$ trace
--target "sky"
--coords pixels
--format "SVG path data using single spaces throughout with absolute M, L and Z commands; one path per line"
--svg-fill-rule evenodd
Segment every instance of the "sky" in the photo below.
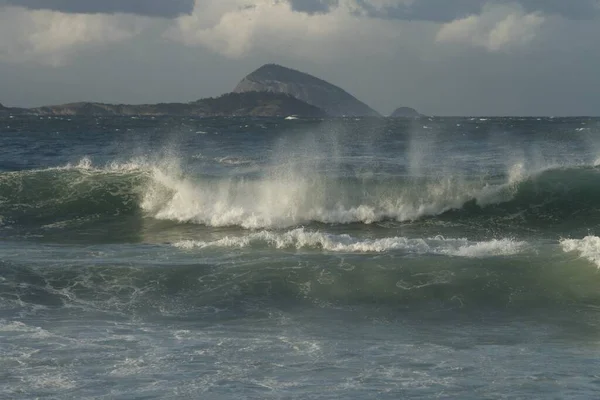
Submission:
M 81 101 L 125 103 L 185 102 L 230 92 L 244 76 L 266 63 L 276 63 L 306 72 L 336 84 L 385 115 L 400 106 L 409 106 L 429 115 L 600 115 L 600 0 L 59 0 L 0 0 L 0 103 L 9 106 L 36 106 Z

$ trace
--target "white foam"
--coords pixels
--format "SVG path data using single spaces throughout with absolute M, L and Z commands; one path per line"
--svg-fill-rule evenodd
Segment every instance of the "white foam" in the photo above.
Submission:
M 333 223 L 371 223 L 389 219 L 400 221 L 412 221 L 427 216 L 436 216 L 454 209 L 460 209 L 470 200 L 482 207 L 512 200 L 523 182 L 553 167 L 543 159 L 528 160 L 525 156 L 507 154 L 506 177 L 490 181 L 485 174 L 476 180 L 468 180 L 452 164 L 443 172 L 428 169 L 437 144 L 432 138 L 421 138 L 410 141 L 406 157 L 407 170 L 413 179 L 381 182 L 358 175 L 345 180 L 327 172 L 344 158 L 343 145 L 335 142 L 323 144 L 319 141 L 284 142 L 274 151 L 268 167 L 261 168 L 261 176 L 250 179 L 227 177 L 209 179 L 184 175 L 179 168 L 164 168 L 160 165 L 152 165 L 150 182 L 143 192 L 141 207 L 151 217 L 179 222 L 203 224 L 209 226 L 239 226 L 252 229 L 289 228 L 314 222 Z M 212 160 L 223 164 L 242 165 L 252 160 L 231 156 Z M 195 158 L 205 158 L 196 154 Z
M 192 155 L 192 159 L 202 160 L 204 161 L 215 162 L 224 165 L 236 166 L 254 164 L 256 160 L 249 158 L 231 155 L 216 157 L 208 157 L 201 153 L 199 153 Z
M 422 239 L 413 239 L 402 237 L 393 237 L 373 239 L 361 239 L 352 237 L 348 235 L 337 235 L 305 230 L 303 227 L 285 232 L 262 231 L 250 233 L 243 236 L 228 236 L 218 240 L 210 241 L 183 240 L 172 244 L 178 248 L 188 250 L 198 248 L 202 249 L 214 247 L 229 248 L 244 248 L 263 245 L 280 249 L 320 249 L 331 252 L 360 253 L 380 253 L 392 251 L 401 251 L 417 254 L 435 254 L 459 257 L 473 258 L 514 255 L 524 251 L 527 247 L 527 243 L 506 239 L 477 242 L 473 242 L 466 239 L 448 239 L 441 237 Z
M 451 177 L 436 182 L 399 184 L 354 182 L 350 184 L 326 178 L 317 174 L 303 174 L 302 171 L 283 173 L 276 171 L 260 179 L 223 178 L 219 180 L 198 179 L 194 180 L 154 167 L 152 174 L 152 181 L 145 191 L 141 205 L 142 209 L 154 218 L 180 222 L 204 224 L 210 226 L 239 226 L 252 229 L 293 227 L 315 221 L 326 223 L 349 223 L 358 222 L 368 224 L 386 219 L 409 221 L 426 216 L 438 215 L 453 209 L 460 209 L 466 202 L 475 199 L 481 206 L 512 199 L 515 184 L 490 186 L 477 183 L 467 183 Z
M 228 165 L 245 165 L 252 164 L 254 160 L 241 157 L 230 156 L 227 156 L 223 157 L 215 158 L 214 160 L 221 164 Z
M 92 161 L 92 159 L 86 156 L 82 158 L 75 164 L 68 163 L 66 166 L 53 168 L 57 170 L 78 170 L 83 171 L 106 172 L 128 172 L 147 169 L 152 166 L 145 160 L 140 158 L 124 162 L 119 162 L 113 161 L 108 163 L 103 166 L 95 166 Z
M 84 157 L 78 163 L 56 168 L 96 173 L 121 173 L 142 172 L 149 178 L 140 189 L 141 207 L 148 216 L 158 219 L 215 226 L 239 226 L 250 229 L 289 228 L 314 222 L 333 223 L 372 223 L 388 219 L 400 221 L 412 221 L 428 216 L 436 216 L 451 210 L 460 209 L 470 200 L 482 207 L 509 201 L 514 198 L 521 182 L 551 167 L 533 167 L 520 161 L 508 166 L 506 180 L 492 183 L 482 180 L 474 182 L 465 181 L 460 175 L 450 174 L 439 179 L 390 182 L 357 179 L 346 181 L 327 176 L 314 165 L 320 161 L 317 156 L 301 164 L 290 162 L 264 169 L 263 177 L 251 179 L 235 177 L 210 178 L 194 177 L 183 173 L 176 158 L 154 161 L 141 158 L 120 163 L 114 162 L 101 166 L 94 165 L 90 158 Z M 411 147 L 409 163 L 412 175 L 421 176 L 422 155 L 426 150 Z M 254 163 L 249 159 L 230 156 L 211 159 L 222 164 L 240 166 Z
M 157 167 L 155 164 L 141 157 L 122 162 L 113 161 L 109 162 L 104 165 L 95 165 L 90 157 L 84 156 L 75 163 L 67 163 L 66 165 L 41 169 L 36 169 L 24 171 L 20 171 L 19 173 L 34 173 L 44 171 L 74 171 L 100 173 L 125 173 L 139 171 L 147 171 Z
M 40 327 L 36 327 L 30 326 L 18 321 L 7 322 L 6 320 L 0 320 L 0 332 L 18 333 L 24 336 L 43 339 L 48 338 L 52 336 L 52 334 Z
M 472 258 L 496 256 L 505 256 L 518 254 L 524 251 L 527 246 L 526 242 L 511 240 L 513 239 L 493 239 L 495 240 L 466 244 L 462 245 L 455 249 L 450 250 L 449 255 Z
M 593 263 L 600 269 L 600 237 L 594 236 L 588 236 L 580 240 L 576 239 L 563 239 L 560 243 L 564 252 L 578 252 L 582 258 L 584 258 Z

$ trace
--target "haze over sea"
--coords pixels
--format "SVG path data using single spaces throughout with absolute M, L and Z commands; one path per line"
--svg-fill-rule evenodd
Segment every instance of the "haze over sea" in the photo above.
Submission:
M 597 398 L 600 385 L 600 118 L 466 118 L 285 120 L 281 118 L 110 118 L 17 116 L 0 118 L 0 397 L 10 399 L 54 398 L 59 399 L 400 399 Z

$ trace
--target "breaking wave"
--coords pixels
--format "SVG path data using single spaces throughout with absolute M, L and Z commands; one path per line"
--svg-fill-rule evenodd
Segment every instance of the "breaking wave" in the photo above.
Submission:
M 350 254 L 306 254 L 303 258 L 277 252 L 265 257 L 259 253 L 244 257 L 244 262 L 210 262 L 208 258 L 195 254 L 182 257 L 175 266 L 167 257 L 149 265 L 147 259 L 117 259 L 89 260 L 83 257 L 49 267 L 44 259 L 25 265 L 0 260 L 2 275 L 0 282 L 0 309 L 29 307 L 33 309 L 69 307 L 74 316 L 80 310 L 124 315 L 172 317 L 185 319 L 236 316 L 248 312 L 259 312 L 273 306 L 278 308 L 308 303 L 320 307 L 331 307 L 373 305 L 399 310 L 414 306 L 446 308 L 512 307 L 516 309 L 543 308 L 576 304 L 600 306 L 599 276 L 594 268 L 586 268 L 566 262 L 561 252 L 550 251 L 536 262 L 527 264 L 526 244 L 509 240 L 471 242 L 461 239 L 430 238 L 420 242 L 397 238 L 386 241 L 363 241 L 340 238 L 322 239 L 317 233 L 293 232 L 270 238 L 266 233 L 252 233 L 256 246 L 269 239 L 295 249 L 304 234 L 313 235 L 313 243 L 333 247 L 336 251 L 347 245 L 346 251 L 377 251 L 389 245 L 420 253 L 417 257 L 390 253 L 369 257 Z M 216 246 L 239 246 L 242 242 L 231 240 L 211 243 L 182 242 L 175 245 L 188 249 Z M 450 255 L 442 261 L 438 260 L 439 254 Z
M 591 212 L 596 210 L 596 200 L 600 200 L 600 175 L 596 169 L 584 167 L 552 169 L 528 176 L 517 166 L 504 180 L 468 182 L 451 175 L 429 180 L 398 177 L 381 179 L 337 178 L 291 172 L 287 169 L 273 169 L 260 178 L 230 178 L 174 177 L 157 170 L 153 176 L 152 183 L 142 197 L 141 207 L 148 214 L 157 219 L 214 226 L 239 226 L 250 229 L 291 227 L 315 222 L 331 224 L 363 223 L 368 224 L 384 220 L 411 221 L 447 214 L 459 218 L 486 215 L 514 215 L 519 213 L 528 218 L 547 219 L 564 218 L 584 211 Z
M 72 219 L 89 219 L 122 218 L 128 216 L 211 226 L 238 226 L 251 229 L 268 229 L 296 227 L 316 222 L 329 224 L 372 223 L 385 220 L 408 221 L 430 218 L 464 219 L 486 217 L 516 218 L 525 223 L 583 217 L 587 223 L 600 220 L 600 172 L 594 167 L 578 167 L 550 169 L 527 175 L 518 165 L 505 177 L 482 178 L 476 181 L 466 181 L 456 176 L 444 176 L 436 178 L 377 177 L 361 178 L 307 174 L 290 167 L 266 168 L 261 176 L 208 176 L 198 172 L 182 171 L 177 163 L 155 163 L 139 160 L 96 167 L 87 157 L 77 164 L 48 169 L 0 173 L 0 219 L 4 225 L 18 224 L 49 225 Z
M 600 270 L 600 237 L 594 236 L 588 236 L 582 239 L 563 239 L 560 243 L 564 252 L 571 253 L 578 253 L 583 258 L 595 264 Z
M 241 236 L 233 237 L 228 236 L 214 241 L 183 240 L 172 244 L 176 247 L 189 250 L 196 248 L 202 249 L 215 247 L 236 248 L 243 248 L 255 246 L 266 246 L 281 249 L 320 249 L 332 252 L 359 253 L 380 253 L 390 251 L 401 251 L 411 254 L 430 254 L 472 258 L 514 255 L 524 251 L 527 247 L 527 243 L 510 239 L 495 239 L 490 241 L 474 242 L 464 239 L 447 239 L 443 237 L 439 237 L 424 239 L 411 239 L 403 237 L 396 237 L 373 239 L 358 239 L 346 234 L 342 235 L 336 235 L 313 231 L 307 231 L 303 227 L 286 232 L 260 231 Z

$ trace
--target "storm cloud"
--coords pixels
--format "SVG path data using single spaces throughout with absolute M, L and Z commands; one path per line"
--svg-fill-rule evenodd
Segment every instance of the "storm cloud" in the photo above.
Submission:
M 519 5 L 528 13 L 554 14 L 571 19 L 592 19 L 600 16 L 600 0 L 579 0 L 575 1 L 557 0 L 423 0 L 354 0 L 354 14 L 375 18 L 419 21 L 446 22 L 479 13 L 486 7 L 501 5 Z M 41 9 L 72 13 L 104 13 L 108 14 L 119 13 L 129 13 L 147 16 L 171 18 L 186 14 L 191 14 L 196 4 L 196 0 L 39 0 L 0 0 L 0 6 L 16 6 L 31 9 Z M 330 12 L 340 6 L 340 0 L 278 0 L 289 3 L 293 11 L 305 13 L 310 15 Z M 256 2 L 248 1 L 246 7 L 253 7 Z
M 0 103 L 11 106 L 36 106 L 86 100 L 119 103 L 148 103 L 170 101 L 190 101 L 227 92 L 247 73 L 266 63 L 278 63 L 312 74 L 342 87 L 385 115 L 399 106 L 411 106 L 428 115 L 596 115 L 600 109 L 600 81 L 596 78 L 600 65 L 600 0 L 323 0 L 0 0 Z
M 0 0 L 0 6 L 16 6 L 31 9 L 40 9 L 58 11 L 68 13 L 84 13 L 89 14 L 104 13 L 108 14 L 119 13 L 128 13 L 148 16 L 159 17 L 173 18 L 183 14 L 188 14 L 192 12 L 195 4 L 194 0 L 88 0 Z
M 310 14 L 322 13 L 329 12 L 333 8 L 339 5 L 339 0 L 288 0 L 291 6 L 294 11 L 303 12 Z
M 554 14 L 571 19 L 592 19 L 600 15 L 600 2 L 596 0 L 579 0 L 575 1 L 557 0 L 490 0 L 486 1 L 478 0 L 423 0 L 378 2 L 369 0 L 355 0 L 358 7 L 354 12 L 358 15 L 364 15 L 375 18 L 441 22 L 447 22 L 475 14 L 479 14 L 485 7 L 519 5 L 527 12 L 532 13 Z

